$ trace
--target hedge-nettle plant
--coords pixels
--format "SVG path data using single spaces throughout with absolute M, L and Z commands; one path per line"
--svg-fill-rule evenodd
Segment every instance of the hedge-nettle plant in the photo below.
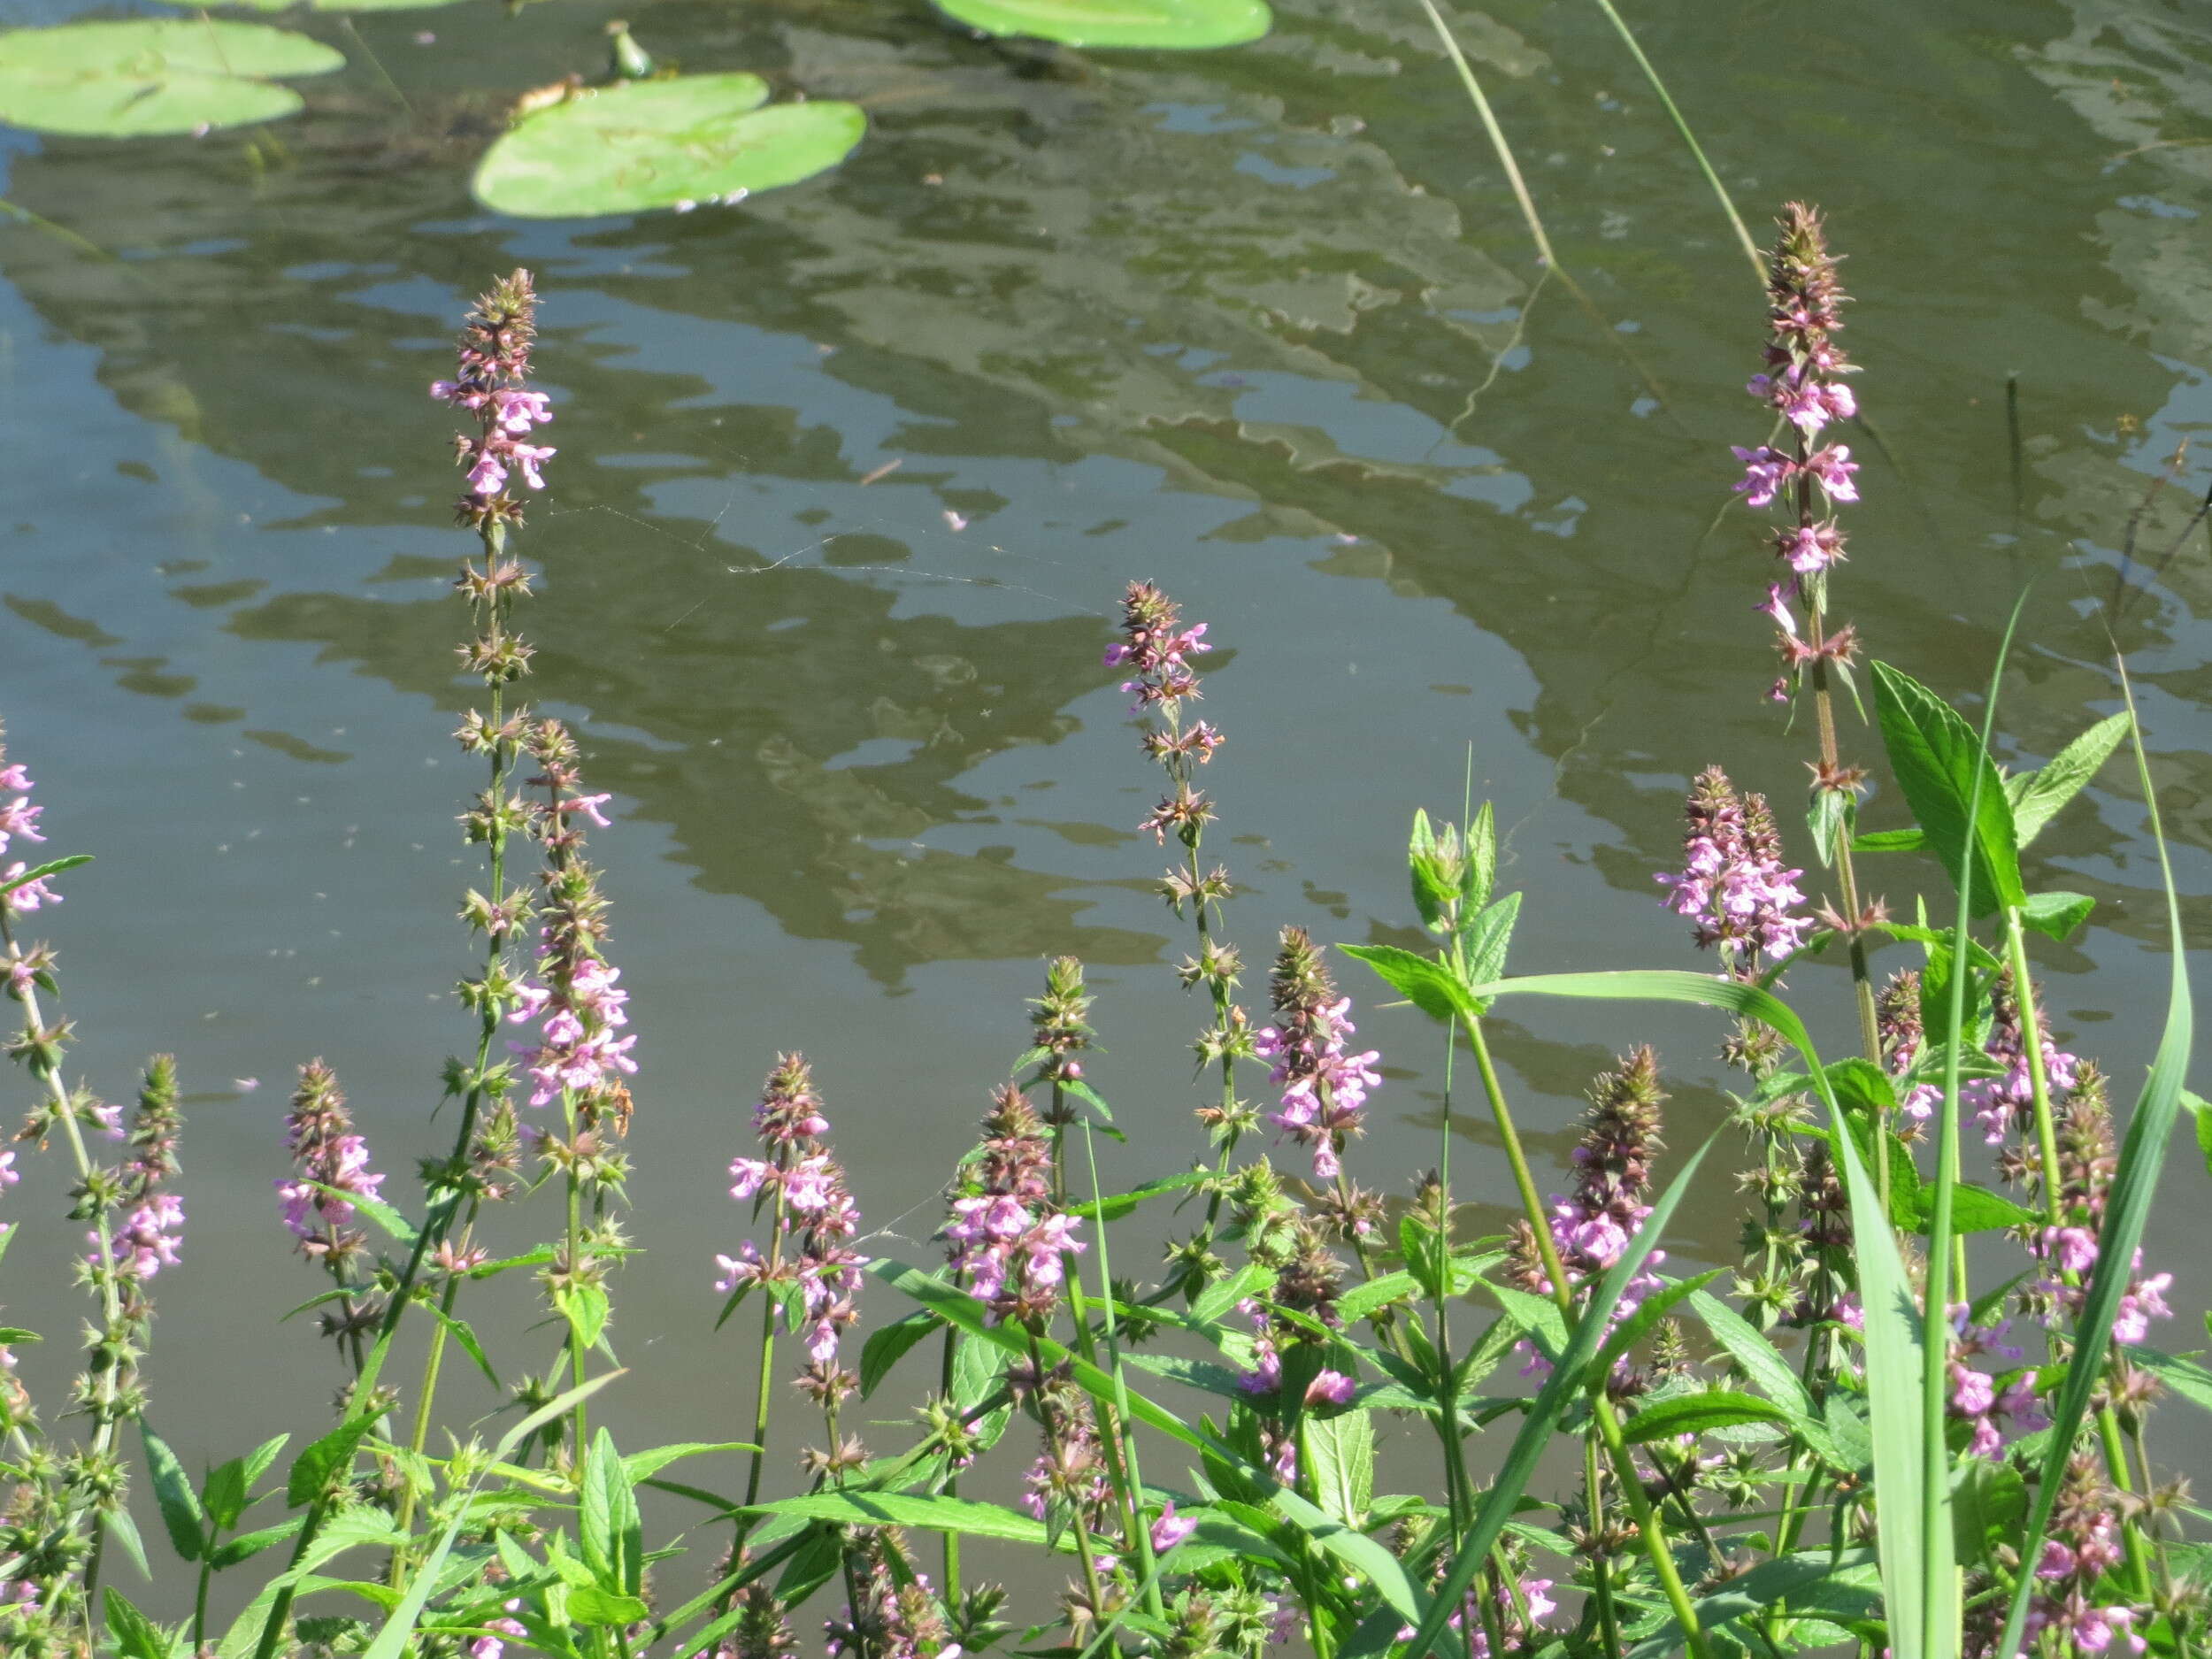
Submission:
M 519 271 L 480 299 L 436 398 L 462 413 L 464 666 L 484 687 L 458 738 L 487 773 L 460 822 L 485 871 L 461 906 L 480 952 L 460 988 L 472 1041 L 442 1074 L 454 1139 L 409 1182 L 379 1167 L 329 1065 L 303 1065 L 284 1125 L 278 1218 L 329 1282 L 315 1301 L 343 1366 L 335 1425 L 289 1457 L 282 1436 L 193 1479 L 144 1421 L 150 1283 L 182 1262 L 176 1077 L 157 1059 L 130 1118 L 65 1078 L 56 953 L 18 934 L 73 859 L 5 866 L 0 936 L 34 1104 L 21 1141 L 64 1148 L 68 1168 L 0 1152 L 0 1250 L 41 1191 L 88 1232 L 79 1269 L 95 1310 L 65 1437 L 39 1418 L 0 1329 L 0 1653 L 506 1659 L 956 1659 L 995 1649 L 1071 1659 L 1252 1659 L 1294 1641 L 1325 1659 L 1718 1659 L 1849 1649 L 1910 1659 L 2200 1650 L 2208 1634 L 2197 1512 L 2151 1458 L 2147 1424 L 2162 1389 L 2212 1399 L 2212 1373 L 2154 1348 L 2173 1278 L 2141 1259 L 2142 1225 L 2189 1052 L 2181 964 L 2165 1040 L 2121 1142 L 2104 1071 L 2050 1030 L 2026 942 L 2079 927 L 2087 900 L 2027 890 L 2021 851 L 2134 729 L 2131 704 L 2037 770 L 2008 776 L 1953 708 L 1889 664 L 1867 664 L 1875 726 L 1911 825 L 1860 826 L 1866 769 L 1844 758 L 1862 644 L 1832 613 L 1859 465 L 1838 434 L 1857 418 L 1835 262 L 1816 212 L 1792 204 L 1769 261 L 1766 362 L 1748 388 L 1776 417 L 1737 488 L 1770 522 L 1780 699 L 1816 717 L 1803 860 L 1778 800 L 1707 765 L 1689 785 L 1682 864 L 1658 876 L 1695 967 L 1514 977 L 1507 972 L 1519 914 L 1488 804 L 1457 824 L 1414 816 L 1409 918 L 1428 946 L 1342 945 L 1413 1012 L 1355 1011 L 1327 946 L 1282 918 L 1263 1021 L 1237 1002 L 1243 960 L 1220 932 L 1230 879 L 1201 854 L 1216 804 L 1197 783 L 1224 738 L 1194 713 L 1210 637 L 1155 585 L 1133 583 L 1107 657 L 1167 786 L 1142 827 L 1181 849 L 1160 890 L 1195 937 L 1178 972 L 1210 1008 L 1196 1048 L 1205 1148 L 1187 1163 L 1141 1141 L 1151 1179 L 1104 1193 L 1096 1160 L 1118 1087 L 1081 962 L 1051 959 L 1027 1010 L 1008 1009 L 1009 1057 L 926 1247 L 865 1233 L 811 1063 L 775 1056 L 726 1178 L 741 1218 L 714 1279 L 723 1324 L 757 1297 L 736 1386 L 705 1392 L 694 1438 L 626 1454 L 588 1403 L 614 1380 L 611 1275 L 634 1245 L 624 1217 L 637 1039 L 588 832 L 609 825 L 574 733 L 513 700 L 532 661 L 515 623 L 533 576 L 512 546 L 554 450 L 534 441 L 553 406 L 531 383 L 537 295 Z M 1708 1153 L 1667 1120 L 1661 1057 L 1631 1033 L 1591 1090 L 1569 1166 L 1545 1179 L 1487 1033 L 1496 1001 L 1537 995 L 1701 1003 L 1732 1018 L 1719 1053 L 1742 1093 L 1717 1139 L 1745 1144 L 1741 1258 L 1683 1276 L 1666 1235 Z M 1385 1172 L 1363 1147 L 1382 1058 L 1417 1052 L 1425 1016 L 1446 1087 L 1433 1167 Z M 165 1628 L 115 1585 L 134 1425 L 171 1548 L 197 1571 L 189 1619 Z M 1473 1238 L 1452 1169 L 1468 1062 L 1518 1212 Z M 554 1339 L 501 1373 L 469 1316 L 515 1269 L 536 1275 Z M 1862 1053 L 1824 1061 L 1793 1001 L 1825 989 L 1815 960 L 1841 948 Z M 1115 1271 L 1116 1223 L 1180 1202 L 1197 1215 L 1154 1275 Z M 1861 861 L 1921 849 L 1933 880 L 1908 926 L 1862 893 Z M 43 835 L 23 767 L 0 753 L 0 856 Z M 1379 1490 L 1380 1430 L 1398 1420 L 1427 1439 L 1414 1491 Z M 512 1396 L 497 1437 L 444 1377 L 457 1350 Z M 1010 1590 L 973 1579 L 966 1543 L 1031 1555 Z M 211 1622 L 211 1581 L 236 1571 L 257 1584 L 227 1632 Z M 848 1135 L 912 1106 L 840 1107 Z M 422 1371 L 403 1384 L 389 1363 L 403 1331 Z M 664 1549 L 645 1547 L 670 1505 L 684 1528 Z

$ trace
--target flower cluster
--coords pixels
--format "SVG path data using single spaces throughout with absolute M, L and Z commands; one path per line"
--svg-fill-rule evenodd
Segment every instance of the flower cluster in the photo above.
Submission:
M 2059 1653 L 2104 1654 L 2120 1642 L 2129 1653 L 2141 1655 L 2147 1646 L 2137 1624 L 2149 1622 L 2150 1611 L 2124 1605 L 2100 1605 L 2092 1598 L 2098 1578 L 2118 1566 L 2123 1557 L 2114 1496 L 2093 1455 L 2078 1454 L 2068 1468 L 2053 1514 L 2050 1533 L 2036 1569 L 2037 1589 L 2030 1601 L 2025 1630 L 2031 1640 L 2046 1632 L 2055 1632 Z
M 1747 392 L 1776 411 L 1795 431 L 1793 449 L 1734 447 L 1745 473 L 1735 488 L 1753 508 L 1766 508 L 1779 496 L 1793 510 L 1793 518 L 1775 529 L 1772 544 L 1787 573 L 1784 581 L 1770 586 L 1763 610 L 1774 618 L 1785 671 L 1770 695 L 1786 701 L 1793 683 L 1809 665 L 1827 660 L 1848 662 L 1857 646 L 1851 626 L 1821 638 L 1825 573 L 1844 557 L 1844 538 L 1832 508 L 1859 500 L 1849 446 L 1814 443 L 1830 420 L 1851 420 L 1858 412 L 1855 396 L 1844 378 L 1856 371 L 1833 338 L 1842 326 L 1839 307 L 1846 300 L 1818 213 L 1802 204 L 1786 204 L 1768 271 L 1770 339 L 1765 352 L 1766 370 L 1748 381 Z M 1801 598 L 1810 609 L 1814 625 L 1802 635 L 1789 603 Z
M 35 911 L 43 904 L 60 902 L 62 896 L 52 889 L 50 876 L 25 881 L 29 867 L 23 860 L 6 861 L 6 856 L 16 841 L 37 844 L 46 839 L 35 826 L 44 808 L 29 803 L 28 795 L 35 786 L 23 764 L 6 762 L 4 747 L 0 745 L 0 797 L 13 795 L 12 801 L 0 799 L 0 885 L 13 884 L 0 897 L 0 909 L 9 915 Z M 23 967 L 23 954 L 10 947 L 8 963 L 12 989 L 20 992 L 18 978 L 35 971 Z
M 508 1639 L 518 1640 L 527 1636 L 527 1630 L 519 1621 L 511 1616 L 521 1608 L 520 1598 L 515 1598 L 503 1603 L 503 1615 L 487 1620 L 484 1627 L 488 1633 L 472 1640 L 465 1645 L 469 1659 L 503 1659 Z
M 365 1234 L 348 1225 L 357 1211 L 348 1194 L 378 1198 L 385 1175 L 372 1171 L 369 1148 L 355 1127 L 333 1070 L 319 1058 L 303 1065 L 286 1122 L 286 1148 L 296 1169 L 295 1178 L 276 1181 L 285 1224 L 299 1240 L 300 1251 L 341 1271 L 367 1247 Z
M 895 1528 L 867 1528 L 856 1533 L 847 1556 L 848 1582 L 856 1596 L 824 1624 L 827 1659 L 956 1659 L 961 1655 L 931 1588 L 929 1578 L 907 1565 L 902 1537 Z M 895 1551 L 901 1557 L 895 1567 L 890 1557 Z
M 1341 1174 L 1340 1155 L 1348 1140 L 1363 1133 L 1360 1116 L 1370 1089 L 1381 1083 L 1379 1050 L 1347 1053 L 1346 1039 L 1357 1029 L 1348 1017 L 1351 999 L 1338 995 L 1318 950 L 1303 927 L 1284 928 L 1271 985 L 1277 1023 L 1256 1033 L 1252 1051 L 1273 1064 L 1270 1079 L 1282 1090 L 1280 1107 L 1269 1120 L 1310 1150 L 1316 1179 L 1334 1182 Z
M 1921 975 L 1917 970 L 1904 970 L 1893 974 L 1877 998 L 1877 1024 L 1884 1069 L 1893 1079 L 1907 1077 L 1920 1055 L 1924 1033 L 1920 1010 Z M 1912 1085 L 1899 1097 L 1899 1110 L 1916 1123 L 1925 1123 L 1943 1097 L 1940 1087 L 1924 1082 Z
M 511 474 L 518 473 L 531 490 L 543 488 L 538 468 L 557 451 L 526 441 L 535 426 L 552 419 L 547 396 L 526 389 L 537 301 L 529 272 L 518 270 L 479 298 L 458 343 L 457 378 L 432 383 L 430 396 L 480 417 L 478 434 L 457 436 L 457 455 L 467 473 L 467 492 L 456 510 L 461 521 L 479 526 L 520 523 L 520 508 L 506 489 Z
M 1555 1581 L 1531 1577 L 1525 1571 L 1518 1571 L 1511 1583 L 1498 1582 L 1489 1574 L 1483 1575 L 1469 1590 L 1461 1607 L 1451 1614 L 1447 1623 L 1453 1631 L 1463 1633 L 1473 1659 L 1493 1659 L 1488 1622 L 1484 1619 L 1480 1598 L 1484 1583 L 1493 1584 L 1494 1616 L 1503 1649 L 1498 1659 L 1536 1651 L 1546 1631 L 1543 1622 L 1557 1610 L 1557 1602 L 1548 1594 Z M 1395 1640 L 1409 1641 L 1416 1632 L 1410 1624 L 1399 1629 Z
M 2086 1279 L 2099 1260 L 2099 1236 L 2116 1164 L 2112 1119 L 2104 1077 L 2093 1062 L 2074 1062 L 2070 1071 L 2070 1096 L 2056 1110 L 2055 1127 L 2060 1179 L 2055 1223 L 2040 1228 L 2030 1240 L 2030 1248 L 2044 1271 L 2022 1294 L 2022 1305 L 2049 1325 L 2079 1314 L 2086 1297 Z M 2164 1297 L 2173 1282 L 2170 1271 L 2145 1276 L 2139 1246 L 2131 1262 L 2130 1281 L 2119 1302 L 2110 1338 L 2116 1344 L 2132 1345 L 2147 1341 L 2150 1319 L 2171 1317 Z M 2008 1145 L 1998 1161 L 2007 1178 L 2034 1194 L 2043 1183 L 2039 1157 L 2031 1144 Z
M 1061 956 L 1048 963 L 1045 995 L 1031 1001 L 1033 1044 L 1031 1056 L 1037 1066 L 1036 1081 L 1057 1086 L 1081 1080 L 1084 1067 L 1075 1056 L 1090 1048 L 1095 1033 L 1086 1019 L 1093 1000 L 1086 992 L 1083 963 L 1072 956 Z M 1073 1121 L 1071 1113 L 1064 1120 Z
M 1572 1154 L 1577 1178 L 1571 1195 L 1551 1195 L 1548 1225 L 1551 1240 L 1571 1289 L 1580 1295 L 1620 1259 L 1648 1216 L 1653 1158 L 1664 1146 L 1658 1134 L 1665 1094 L 1659 1086 L 1655 1055 L 1645 1045 L 1619 1060 L 1617 1070 L 1599 1076 L 1591 1089 L 1579 1141 Z M 1509 1248 L 1511 1273 L 1521 1287 L 1537 1294 L 1555 1294 L 1532 1227 L 1525 1220 L 1517 1223 Z M 1650 1270 L 1665 1260 L 1664 1251 L 1654 1250 L 1623 1294 L 1613 1314 L 1614 1324 L 1626 1318 L 1661 1282 Z M 1541 1371 L 1547 1363 L 1530 1348 L 1530 1371 Z
M 1088 1532 L 1095 1537 L 1107 1528 L 1111 1520 L 1112 1494 L 1104 1455 L 1091 1409 L 1083 1395 L 1056 1382 L 1047 1386 L 1054 1397 L 1044 1412 L 1043 1448 L 1025 1472 L 1023 1506 L 1033 1518 L 1044 1522 L 1056 1509 L 1064 1516 L 1079 1512 Z
M 1694 918 L 1700 948 L 1717 947 L 1730 976 L 1747 981 L 1757 977 L 1761 957 L 1783 957 L 1796 950 L 1814 920 L 1790 913 L 1805 900 L 1795 883 L 1802 870 L 1784 868 L 1779 833 L 1763 795 L 1754 793 L 1740 797 L 1724 772 L 1716 765 L 1699 774 L 1688 794 L 1683 873 L 1659 872 L 1655 879 L 1670 890 L 1664 903 L 1675 912 Z
M 1955 1335 L 1947 1366 L 1951 1386 L 1947 1405 L 1950 1417 L 1970 1425 L 1968 1451 L 1974 1456 L 1993 1458 L 2008 1443 L 2048 1424 L 2038 1405 L 2032 1371 L 2016 1371 L 2001 1390 L 1996 1378 L 1973 1368 L 1970 1361 L 1985 1355 L 2016 1367 L 2024 1356 L 2021 1349 L 2002 1340 L 2008 1323 L 2001 1319 L 1985 1326 L 1972 1324 L 1967 1304 L 1952 1306 L 1952 1321 Z
M 954 1271 L 966 1276 L 969 1291 L 987 1305 L 992 1323 L 1010 1322 L 1039 1330 L 1051 1317 L 1064 1286 L 1066 1259 L 1087 1248 L 1076 1235 L 1079 1222 L 1056 1203 L 1051 1183 L 1052 1150 L 1046 1127 L 1019 1087 L 1009 1083 L 995 1092 L 991 1110 L 983 1120 L 981 1144 L 950 1194 L 951 1218 L 941 1231 Z
M 1137 695 L 1135 711 L 1159 705 L 1171 714 L 1183 700 L 1201 697 L 1197 676 L 1187 659 L 1213 649 L 1203 641 L 1209 625 L 1183 626 L 1178 606 L 1160 589 L 1149 582 L 1133 582 L 1125 594 L 1123 639 L 1106 650 L 1104 665 L 1129 669 L 1133 677 L 1119 688 Z M 1220 740 L 1216 735 L 1190 746 L 1202 763 Z M 1202 723 L 1192 730 L 1205 731 Z
M 1990 994 L 1992 1026 L 1984 1046 L 1987 1057 L 2006 1068 L 2000 1077 L 1972 1079 L 1961 1091 L 1991 1146 L 2001 1146 L 2009 1135 L 2024 1134 L 2033 1127 L 2034 1090 L 2018 989 L 2008 967 L 2000 972 Z M 2055 1107 L 2061 1106 L 2076 1087 L 2078 1060 L 2053 1043 L 2037 997 L 2037 1023 L 2047 1093 Z
M 511 1050 L 526 1057 L 533 1107 L 543 1107 L 567 1096 L 588 1126 L 627 1127 L 631 1098 L 620 1078 L 638 1071 L 631 1054 L 637 1036 L 616 1034 L 627 1023 L 627 993 L 617 985 L 621 973 L 604 960 L 609 903 L 599 887 L 596 871 L 580 856 L 585 836 L 579 818 L 604 827 L 609 822 L 598 810 L 610 795 L 579 794 L 579 752 L 572 734 L 558 721 L 543 720 L 530 727 L 529 747 L 541 771 L 529 781 L 548 792 L 536 823 L 546 852 L 536 982 L 523 985 L 510 1018 L 516 1023 L 539 1022 L 535 1043 L 510 1043 Z
M 838 1363 L 841 1333 L 858 1320 L 856 1300 L 866 1260 L 849 1247 L 861 1218 L 841 1166 L 820 1140 L 830 1128 L 803 1055 L 780 1055 L 755 1110 L 755 1127 L 768 1157 L 736 1157 L 730 1165 L 732 1198 L 755 1205 L 772 1202 L 776 1230 L 766 1258 L 749 1241 L 735 1257 L 717 1256 L 724 1274 L 716 1287 L 727 1295 L 750 1286 L 768 1286 L 787 1279 L 796 1282 L 809 1360 L 799 1383 L 811 1395 L 833 1406 L 857 1387 L 856 1380 Z

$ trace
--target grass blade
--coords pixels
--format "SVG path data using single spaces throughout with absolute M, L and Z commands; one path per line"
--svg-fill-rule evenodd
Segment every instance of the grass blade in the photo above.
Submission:
M 1610 0 L 1595 0 L 1595 4 L 1617 31 L 1678 131 L 1730 222 L 1763 287 L 1766 279 L 1766 262 L 1729 195 L 1662 80 Z
M 1539 1393 L 1468 1532 L 1458 1542 L 1451 1564 L 1406 1650 L 1407 1659 L 1420 1659 L 1437 1641 L 1453 1614 L 1463 1608 L 1467 1593 L 1517 1504 L 1540 1456 L 1549 1445 L 1558 1416 L 1572 1396 L 1583 1387 L 1618 1300 L 1658 1242 L 1703 1159 L 1719 1133 L 1716 1132 L 1688 1160 L 1655 1204 L 1624 1254 L 1600 1280 L 1550 1378 Z
M 2096 1262 L 2077 1330 L 2077 1345 L 2053 1417 L 2051 1437 L 2020 1557 L 2024 1564 L 2039 1561 L 2063 1472 L 2108 1351 L 2112 1327 L 2129 1280 L 2175 1121 L 2179 1114 L 2193 1040 L 2193 1016 L 2186 963 L 2186 948 L 2177 894 L 2130 681 L 2123 660 L 2119 669 L 2138 774 L 2159 860 L 2167 907 L 2170 967 L 2168 1011 L 2155 1057 L 2130 1121 L 2108 1197 Z M 2000 1653 L 2018 1650 L 2034 1575 L 2024 1570 L 2014 1586 Z

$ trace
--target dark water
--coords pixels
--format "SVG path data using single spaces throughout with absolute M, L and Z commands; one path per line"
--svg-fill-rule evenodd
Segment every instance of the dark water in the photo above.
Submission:
M 739 208 L 577 225 L 519 224 L 484 214 L 465 175 L 507 98 L 596 67 L 609 4 L 534 6 L 518 24 L 489 6 L 302 24 L 348 53 L 307 115 L 207 140 L 119 145 L 7 135 L 6 196 L 68 234 L 0 221 L 0 696 L 61 849 L 100 856 L 45 929 L 60 946 L 87 1072 L 117 1098 L 142 1054 L 173 1048 L 195 1094 L 186 1265 L 157 1281 L 157 1415 L 189 1461 L 309 1428 L 339 1379 L 305 1322 L 274 1323 L 320 1282 L 288 1252 L 270 1188 L 288 1076 L 325 1055 L 388 1167 L 403 1170 L 444 1130 L 426 1123 L 441 1060 L 465 1037 L 448 990 L 471 954 L 452 913 L 476 877 L 454 829 L 472 782 L 446 735 L 470 689 L 451 672 L 462 617 L 442 585 L 467 540 L 446 526 L 448 421 L 424 396 L 468 296 L 526 262 L 546 296 L 541 358 L 561 452 L 526 546 L 540 701 L 583 733 L 618 827 L 601 833 L 643 1071 L 634 1230 L 648 1252 L 618 1294 L 625 1436 L 737 1433 L 749 1386 L 734 1333 L 710 1336 L 711 1255 L 743 1235 L 719 1166 L 741 1148 L 747 1106 L 778 1048 L 815 1055 L 877 1248 L 919 1257 L 935 1197 L 992 1084 L 1021 1046 L 1040 957 L 1074 951 L 1090 963 L 1110 1052 L 1094 1070 L 1132 1142 L 1110 1153 L 1110 1181 L 1179 1168 L 1198 1148 L 1183 1047 L 1198 1018 L 1164 965 L 1183 948 L 1148 879 L 1164 860 L 1134 830 L 1154 782 L 1098 659 L 1122 586 L 1156 576 L 1213 627 L 1208 715 L 1230 734 L 1213 768 L 1218 842 L 1240 881 L 1230 926 L 1255 963 L 1301 921 L 1328 940 L 1403 939 L 1402 848 L 1417 804 L 1455 810 L 1470 752 L 1527 897 L 1518 969 L 1694 964 L 1679 918 L 1654 901 L 1687 775 L 1711 760 L 1793 800 L 1811 739 L 1764 700 L 1766 557 L 1740 511 L 1727 513 L 1731 443 L 1764 433 L 1740 382 L 1757 365 L 1761 302 L 1740 250 L 1641 81 L 1594 12 L 1579 4 L 1455 14 L 1594 318 L 1546 281 L 1487 147 L 1416 7 L 1291 0 L 1270 39 L 1194 58 L 1070 56 L 1047 62 L 952 38 L 905 4 L 630 6 L 640 36 L 693 70 L 749 68 L 784 88 L 858 99 L 873 129 L 837 174 Z M 1985 681 L 2016 576 L 2039 573 L 2007 687 L 2011 754 L 2032 765 L 2116 702 L 2100 610 L 2119 576 L 2131 520 L 2177 447 L 2212 422 L 2212 24 L 2201 8 L 2116 0 L 1827 9 L 1738 3 L 1661 9 L 1642 36 L 1755 227 L 1787 196 L 1827 208 L 1849 256 L 1860 388 L 1875 429 L 1839 595 L 1877 653 L 1965 698 Z M 2204 531 L 2161 567 L 2212 478 L 2200 446 L 2140 515 L 2121 634 L 2139 674 L 2158 779 L 2200 945 L 2212 936 L 2212 600 Z M 2031 883 L 2096 895 L 2098 924 L 2076 947 L 2042 950 L 2054 1018 L 2131 1088 L 2147 1059 L 2164 988 L 2156 872 L 2119 766 L 2035 846 Z M 1680 1147 L 1719 1107 L 1709 1022 L 1633 1009 L 1513 1007 L 1499 1033 L 1542 1156 L 1557 1167 L 1578 1091 L 1620 1046 L 1659 1042 L 1678 1079 Z M 1355 1172 L 1402 1193 L 1434 1156 L 1439 1044 L 1403 1013 L 1371 1016 L 1392 1069 Z M 50 1403 L 76 1314 L 53 1288 L 71 1234 L 42 1224 L 9 1257 L 10 1317 L 58 1340 L 26 1364 Z M 2177 1148 L 2152 1242 L 2196 1325 L 2205 1173 Z M 1492 1223 L 1509 1187 L 1489 1141 L 1468 1127 L 1455 1163 Z M 486 1294 L 514 1371 L 541 1350 L 520 1283 Z M 1732 1201 L 1717 1181 L 1676 1259 L 1729 1259 Z M 1839 1053 L 1850 1041 L 1840 979 L 1824 967 L 1794 988 Z M 65 1179 L 51 1158 L 5 1197 L 10 1215 L 52 1217 Z M 1932 871 L 1900 863 L 1874 876 L 1901 909 Z M 2018 478 L 2007 441 L 2006 374 L 2020 374 Z M 471 1377 L 452 1386 L 457 1422 L 495 1397 Z M 509 1218 L 526 1245 L 554 1217 L 544 1204 Z

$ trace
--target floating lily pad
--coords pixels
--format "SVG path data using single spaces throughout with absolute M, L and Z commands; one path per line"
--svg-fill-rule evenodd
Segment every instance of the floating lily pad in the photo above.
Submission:
M 303 36 L 259 24 L 196 19 L 134 19 L 82 23 L 0 34 L 0 121 L 53 134 L 115 137 L 180 134 L 276 119 L 296 113 L 303 104 L 298 94 L 270 79 L 326 73 L 343 65 L 341 52 Z
M 472 186 L 479 199 L 495 211 L 527 218 L 591 217 L 730 200 L 803 180 L 841 162 L 865 133 L 865 116 L 856 105 L 833 100 L 762 107 L 769 89 L 757 76 L 733 72 L 626 83 L 582 96 L 528 117 L 493 145 L 478 169 Z
M 941 9 L 956 22 L 994 36 L 1034 38 L 1077 47 L 1183 50 L 1213 49 L 1247 42 L 1266 35 L 1272 19 L 1265 0 L 936 0 Z

